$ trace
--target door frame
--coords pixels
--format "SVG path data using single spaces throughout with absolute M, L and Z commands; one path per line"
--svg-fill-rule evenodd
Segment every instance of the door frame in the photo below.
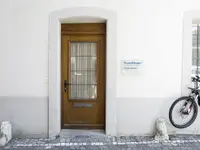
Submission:
M 90 126 L 95 129 L 98 125 L 102 130 L 103 128 L 104 131 L 106 122 L 105 117 L 106 98 L 104 94 L 106 93 L 106 87 L 105 83 L 106 79 L 105 73 L 106 75 L 106 70 L 105 66 L 106 62 L 106 59 L 104 59 L 106 56 L 106 23 L 87 23 L 71 24 L 63 23 L 65 24 L 61 24 L 61 73 L 62 71 L 61 78 L 61 129 L 65 129 L 64 117 L 68 112 L 69 114 L 69 110 L 64 109 L 65 107 L 66 106 L 70 104 L 70 102 L 79 102 L 77 103 L 83 102 L 90 103 L 97 104 L 98 106 L 96 109 L 99 109 L 99 105 L 102 109 L 103 117 L 101 116 L 95 118 L 100 118 L 102 117 L 104 121 L 104 127 L 99 126 L 101 124 L 96 124 L 93 126 L 88 124 L 88 127 L 84 126 L 84 124 L 77 125 L 77 130 L 78 129 L 86 129 Z M 70 62 L 70 55 L 69 45 L 71 44 L 67 44 L 66 41 L 84 41 L 83 39 L 89 40 L 88 43 L 92 38 L 92 42 L 96 42 L 96 50 L 97 48 L 96 57 L 97 58 L 96 65 L 96 72 L 95 72 L 97 80 L 97 98 L 95 101 L 91 99 L 83 100 L 69 100 L 69 96 L 67 99 L 64 95 L 67 93 L 64 92 L 64 80 L 68 80 L 66 81 L 69 82 Z M 99 74 L 100 69 L 104 74 L 100 79 Z M 68 129 L 73 128 L 68 122 Z M 99 49 L 100 43 L 101 45 L 101 49 L 102 51 L 100 53 Z M 99 62 L 103 60 L 104 60 L 103 64 L 99 64 L 101 63 Z M 69 51 L 67 52 L 65 51 L 66 47 Z M 104 81 L 100 85 L 99 81 Z M 97 99 L 101 99 L 101 103 L 97 102 L 100 101 Z M 89 110 L 93 109 L 94 111 L 94 106 L 93 108 L 89 108 Z M 81 127 L 83 128 L 78 128 L 78 126 Z M 102 58 L 102 54 L 104 54 L 103 56 Z M 103 70 L 101 69 L 103 66 Z M 67 73 L 67 77 L 66 79 L 66 75 Z M 100 93 L 100 89 L 102 90 Z M 69 94 L 68 92 L 67 95 Z M 65 101 L 67 100 L 68 102 Z
M 79 23 L 77 22 L 86 23 L 92 23 L 94 22 L 99 23 L 106 22 L 107 33 L 106 34 L 106 105 L 106 113 L 105 117 L 106 121 L 105 128 L 105 133 L 108 135 L 117 135 L 117 100 L 116 96 L 117 84 L 116 85 L 117 77 L 117 33 L 117 17 L 116 12 L 108 10 L 92 7 L 77 7 L 75 8 L 69 8 L 53 12 L 50 14 L 49 29 L 49 43 L 48 47 L 49 51 L 49 85 L 48 83 L 49 90 L 48 113 L 48 129 L 49 137 L 55 136 L 60 133 L 61 129 L 61 82 L 60 84 L 61 78 L 61 34 L 61 23 Z

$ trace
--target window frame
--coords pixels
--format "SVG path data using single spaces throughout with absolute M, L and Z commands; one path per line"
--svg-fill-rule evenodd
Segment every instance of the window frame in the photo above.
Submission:
M 181 93 L 182 97 L 184 95 L 190 94 L 188 93 L 190 92 L 187 87 L 190 86 L 192 86 L 191 78 L 192 64 L 192 48 L 193 50 L 192 39 L 193 32 L 192 28 L 193 24 L 200 24 L 200 11 L 186 11 L 188 12 L 184 12 L 183 23 L 183 42 L 182 47 L 183 45 L 182 58 L 182 78 Z

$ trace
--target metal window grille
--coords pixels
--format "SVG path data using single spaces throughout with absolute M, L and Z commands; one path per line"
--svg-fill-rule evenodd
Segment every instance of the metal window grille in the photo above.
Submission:
M 192 47 L 193 45 L 192 54 L 192 74 L 194 75 L 198 75 L 200 74 L 199 69 L 200 71 L 199 65 L 200 65 L 199 50 L 200 46 L 199 48 L 200 44 L 200 26 L 199 24 L 195 24 L 194 26 L 193 24 L 192 31 L 193 31 L 192 34 Z

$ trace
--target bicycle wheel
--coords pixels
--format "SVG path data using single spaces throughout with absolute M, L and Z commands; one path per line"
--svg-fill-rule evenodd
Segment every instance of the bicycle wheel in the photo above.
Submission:
M 169 119 L 173 126 L 177 128 L 185 128 L 191 125 L 195 120 L 197 116 L 198 112 L 198 108 L 196 102 L 190 97 L 184 96 L 186 97 L 181 97 L 174 101 L 170 108 L 169 115 Z M 181 119 L 180 124 L 178 120 L 178 119 Z M 186 119 L 186 121 L 182 121 Z M 175 116 L 174 114 L 175 112 Z

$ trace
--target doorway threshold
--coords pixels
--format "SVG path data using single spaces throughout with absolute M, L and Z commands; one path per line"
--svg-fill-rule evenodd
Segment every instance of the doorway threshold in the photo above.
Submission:
M 60 133 L 58 134 L 62 137 L 76 136 L 80 135 L 81 136 L 91 136 L 95 135 L 99 136 L 103 135 L 101 136 L 105 136 L 105 130 L 95 129 L 90 130 L 80 129 L 62 129 Z

